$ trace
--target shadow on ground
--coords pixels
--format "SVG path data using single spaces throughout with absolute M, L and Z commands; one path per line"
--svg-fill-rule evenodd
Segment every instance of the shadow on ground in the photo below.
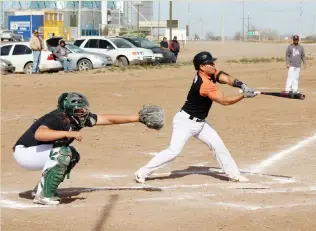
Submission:
M 125 191 L 129 190 L 130 191 L 134 190 L 143 191 L 152 191 L 150 192 L 157 191 L 162 191 L 162 189 L 158 187 L 153 187 L 147 186 L 149 187 L 143 186 L 140 186 L 136 187 L 108 187 L 88 188 L 83 187 L 71 188 L 64 188 L 58 189 L 58 193 L 59 195 L 62 199 L 62 203 L 70 203 L 76 200 L 83 200 L 86 198 L 84 197 L 77 197 L 78 196 L 82 193 L 89 193 L 97 191 Z M 19 197 L 21 198 L 28 199 L 33 199 L 32 194 L 33 190 L 30 190 L 19 193 Z
M 170 179 L 181 178 L 190 175 L 203 175 L 210 176 L 223 181 L 229 181 L 229 178 L 223 173 L 215 170 L 211 170 L 212 167 L 196 166 L 189 166 L 187 169 L 171 171 L 171 174 L 168 176 L 158 176 L 156 177 L 154 176 L 147 179 L 146 180 L 146 181 L 155 180 L 159 180 Z

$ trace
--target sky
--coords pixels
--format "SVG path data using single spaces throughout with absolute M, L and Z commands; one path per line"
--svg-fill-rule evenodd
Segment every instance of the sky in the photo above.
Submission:
M 226 36 L 232 37 L 238 32 L 242 32 L 243 2 L 240 0 L 224 0 L 220 1 L 212 0 L 199 0 L 195 1 L 191 0 L 173 0 L 173 19 L 179 20 L 179 29 L 185 29 L 186 25 L 190 24 L 190 35 L 196 34 L 205 36 L 209 31 L 216 35 L 221 36 L 222 32 Z M 260 29 L 270 29 L 278 31 L 281 34 L 298 34 L 302 36 L 306 36 L 312 34 L 316 34 L 316 0 L 280 0 L 276 1 L 270 0 L 264 0 L 258 1 L 252 0 L 244 1 L 244 17 L 250 17 L 249 24 L 250 28 L 254 27 Z M 169 0 L 156 0 L 154 3 L 154 20 L 158 21 L 158 7 L 160 4 L 160 20 L 165 20 L 169 19 Z M 247 31 L 248 22 L 247 18 L 244 22 L 245 27 L 244 30 Z
M 269 29 L 276 30 L 281 34 L 294 34 L 305 35 L 316 34 L 316 1 L 297 1 L 244 1 L 244 17 L 250 17 L 249 24 L 260 29 Z M 208 32 L 212 32 L 216 35 L 220 36 L 223 30 L 225 36 L 234 36 L 236 32 L 242 32 L 243 5 L 242 1 L 225 1 L 173 1 L 173 19 L 179 20 L 179 25 L 180 29 L 185 29 L 186 24 L 190 24 L 190 35 L 196 34 L 201 35 L 202 31 L 204 35 Z M 160 19 L 165 20 L 169 19 L 169 1 L 160 1 Z M 154 4 L 154 19 L 158 21 L 158 0 Z M 247 29 L 248 20 L 245 20 L 245 32 Z M 190 18 L 189 15 L 189 8 L 190 10 Z

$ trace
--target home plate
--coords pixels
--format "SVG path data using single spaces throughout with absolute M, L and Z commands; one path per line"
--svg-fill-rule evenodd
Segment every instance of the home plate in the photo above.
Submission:
M 254 183 L 233 183 L 229 184 L 226 188 L 239 189 L 270 189 L 270 187 L 265 185 Z

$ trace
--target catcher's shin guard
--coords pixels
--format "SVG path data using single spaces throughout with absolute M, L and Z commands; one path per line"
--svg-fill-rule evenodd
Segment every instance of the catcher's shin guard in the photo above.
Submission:
M 71 170 L 79 161 L 80 157 L 78 152 L 72 147 L 68 147 L 64 146 L 64 147 L 53 148 L 51 151 L 49 160 L 45 163 L 45 169 L 42 174 L 41 182 L 41 186 L 42 190 L 41 189 L 40 195 L 47 198 L 54 197 L 57 195 L 57 189 L 59 185 L 64 179 L 66 174 L 69 174 Z

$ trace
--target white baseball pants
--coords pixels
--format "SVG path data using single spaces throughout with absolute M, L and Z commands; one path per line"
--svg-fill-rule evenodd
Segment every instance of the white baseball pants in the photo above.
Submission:
M 15 148 L 14 154 L 14 158 L 18 164 L 19 165 L 23 168 L 27 170 L 37 171 L 41 169 L 43 173 L 46 169 L 52 167 L 52 161 L 48 161 L 50 160 L 49 156 L 53 146 L 52 144 L 44 144 L 42 145 L 34 146 L 30 147 L 26 147 L 22 145 L 17 145 Z M 39 194 L 42 190 L 41 183 L 39 182 L 37 186 L 37 190 L 36 193 Z
M 189 114 L 183 111 L 176 113 L 173 119 L 173 131 L 171 140 L 170 145 L 167 149 L 162 151 L 155 156 L 149 163 L 138 170 L 138 173 L 143 176 L 148 177 L 152 172 L 173 161 L 182 150 L 185 144 L 189 138 L 194 137 L 205 143 L 209 147 L 212 149 L 215 155 L 220 166 L 229 178 L 234 180 L 238 180 L 240 176 L 240 173 L 235 162 L 232 158 L 229 152 L 225 146 L 222 140 L 215 130 L 206 122 L 196 122 L 189 119 Z
M 49 160 L 49 155 L 51 151 L 53 145 L 51 144 L 44 144 L 42 145 L 35 146 L 29 147 L 25 147 L 22 145 L 17 145 L 14 152 L 14 158 L 19 165 L 23 168 L 27 170 L 31 170 L 34 171 L 39 170 L 43 170 L 46 162 Z
M 288 91 L 292 91 L 297 92 L 298 90 L 299 82 L 300 68 L 294 67 L 289 67 L 288 73 L 288 77 L 286 83 L 286 87 L 285 91 L 290 92 Z

